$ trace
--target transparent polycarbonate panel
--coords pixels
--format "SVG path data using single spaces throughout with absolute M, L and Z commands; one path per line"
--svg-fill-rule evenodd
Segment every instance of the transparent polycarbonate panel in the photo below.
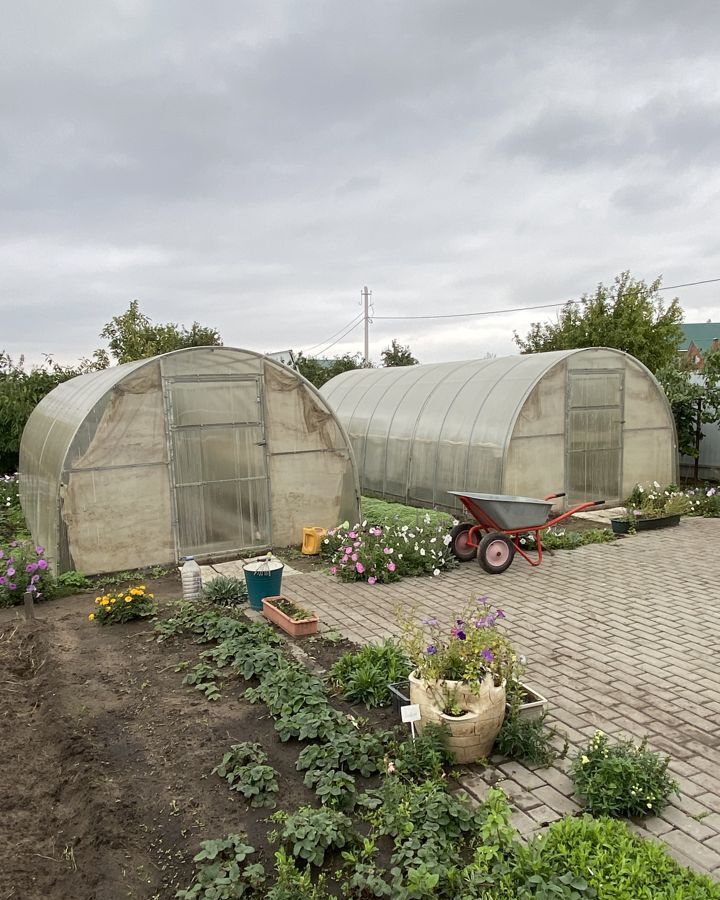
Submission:
M 556 435 L 521 437 L 513 436 L 511 441 L 506 460 L 502 490 L 503 494 L 541 498 L 551 493 L 559 493 L 565 491 L 565 434 Z
M 258 423 L 261 418 L 259 381 L 254 378 L 239 381 L 209 378 L 204 378 L 198 381 L 170 381 L 174 420 L 174 426 L 201 425 L 231 423 Z
M 674 430 L 674 420 L 670 406 L 661 387 L 652 374 L 643 366 L 637 362 L 628 359 L 626 368 L 625 383 L 625 405 L 624 416 L 626 429 L 645 428 L 654 428 L 664 423 L 669 430 Z
M 181 375 L 257 375 L 261 374 L 264 357 L 251 351 L 228 347 L 201 347 L 197 348 L 188 348 L 170 353 L 160 357 L 163 377 L 169 377 Z
M 665 428 L 628 431 L 624 432 L 624 456 L 621 498 L 626 498 L 632 491 L 636 484 L 657 481 L 662 485 L 676 483 L 678 478 L 678 457 L 675 443 Z
M 568 414 L 567 456 L 567 470 L 568 480 L 566 490 L 571 501 L 580 501 L 592 499 L 619 500 L 620 496 L 622 458 L 622 425 L 620 421 L 621 410 L 617 407 L 601 408 L 589 410 L 570 410 Z
M 623 381 L 623 373 L 612 373 L 604 372 L 596 374 L 572 373 L 569 382 L 569 406 L 572 408 L 610 406 L 616 406 L 620 404 Z
M 595 449 L 619 449 L 622 445 L 622 423 L 620 418 L 621 412 L 620 407 L 607 407 L 609 408 L 569 410 L 568 415 L 568 423 L 567 446 L 569 451 L 585 451 Z
M 567 372 L 565 360 L 546 372 L 528 394 L 517 417 L 513 431 L 512 441 L 519 437 L 536 436 L 540 437 L 550 434 L 564 436 L 566 412 Z
M 270 538 L 267 480 L 263 478 L 245 481 L 225 482 L 178 487 L 176 493 L 179 523 L 179 539 L 181 555 L 207 556 L 267 545 Z

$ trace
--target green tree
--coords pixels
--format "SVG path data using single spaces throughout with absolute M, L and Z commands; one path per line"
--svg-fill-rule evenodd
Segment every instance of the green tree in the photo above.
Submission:
M 707 354 L 703 370 L 696 370 L 686 366 L 669 365 L 660 370 L 657 374 L 671 405 L 675 419 L 678 436 L 679 449 L 681 453 L 697 458 L 702 437 L 702 428 L 704 424 L 720 423 L 720 350 Z
M 318 388 L 337 375 L 343 372 L 364 367 L 363 358 L 358 354 L 352 355 L 348 353 L 329 359 L 306 357 L 300 351 L 295 358 L 297 370 L 317 388 Z
M 395 367 L 417 365 L 419 362 L 412 354 L 409 346 L 404 346 L 398 343 L 396 339 L 392 339 L 391 345 L 383 350 L 381 354 L 382 364 L 383 367 Z
M 81 374 L 107 367 L 108 359 L 104 351 L 96 351 L 92 360 L 84 359 L 74 366 L 62 366 L 47 356 L 43 365 L 26 368 L 22 356 L 16 364 L 6 352 L 0 351 L 0 472 L 14 472 L 18 466 L 20 441 L 27 419 L 39 401 L 57 385 Z
M 174 323 L 153 324 L 150 318 L 139 310 L 139 301 L 132 299 L 126 312 L 111 319 L 102 330 L 100 336 L 108 341 L 111 354 L 119 364 L 145 358 L 187 347 L 222 345 L 221 337 L 216 329 L 202 326 L 195 321 L 189 330 Z
M 579 301 L 569 301 L 562 309 L 555 323 L 533 323 L 527 337 L 522 340 L 515 331 L 514 338 L 522 353 L 529 353 L 600 346 L 610 347 L 625 351 L 640 360 L 654 373 L 677 363 L 678 348 L 684 338 L 681 327 L 683 312 L 676 297 L 666 307 L 659 293 L 661 278 L 648 284 L 642 280 L 634 280 L 627 271 L 617 276 L 611 286 L 599 285 L 593 295 L 583 295 Z

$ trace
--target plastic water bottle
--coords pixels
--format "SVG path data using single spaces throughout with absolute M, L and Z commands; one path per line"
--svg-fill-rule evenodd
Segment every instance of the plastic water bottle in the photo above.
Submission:
M 202 577 L 200 567 L 195 559 L 191 556 L 187 556 L 181 569 L 181 577 L 183 592 L 183 598 L 186 600 L 196 600 L 200 597 L 202 590 Z

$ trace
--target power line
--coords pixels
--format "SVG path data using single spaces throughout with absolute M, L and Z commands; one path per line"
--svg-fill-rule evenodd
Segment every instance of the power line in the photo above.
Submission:
M 563 306 L 575 300 L 565 300 L 547 304 L 473 312 L 453 314 L 409 315 L 386 316 L 376 315 L 372 318 L 379 320 L 414 320 L 449 319 L 495 315 L 517 312 L 551 308 Z M 709 279 L 661 287 L 657 289 L 661 291 L 673 290 L 679 288 L 714 283 L 720 282 L 720 277 Z
M 304 349 L 300 352 L 307 353 L 317 348 L 322 346 L 335 337 L 347 328 L 355 324 L 359 324 L 365 313 L 361 312 L 348 323 L 340 328 L 340 329 L 322 341 L 308 348 Z
M 357 321 L 351 327 L 330 344 L 326 346 L 321 350 L 317 351 L 316 356 L 320 356 L 321 354 L 325 353 L 334 346 L 342 340 L 353 331 L 360 326 L 363 321 L 363 317 Z

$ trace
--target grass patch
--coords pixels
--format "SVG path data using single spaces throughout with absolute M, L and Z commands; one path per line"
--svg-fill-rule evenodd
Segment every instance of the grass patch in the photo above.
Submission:
M 442 511 L 415 508 L 399 503 L 376 499 L 363 496 L 361 503 L 362 519 L 373 525 L 388 525 L 397 524 L 411 527 L 420 526 L 424 524 L 451 529 L 453 522 L 453 516 Z

